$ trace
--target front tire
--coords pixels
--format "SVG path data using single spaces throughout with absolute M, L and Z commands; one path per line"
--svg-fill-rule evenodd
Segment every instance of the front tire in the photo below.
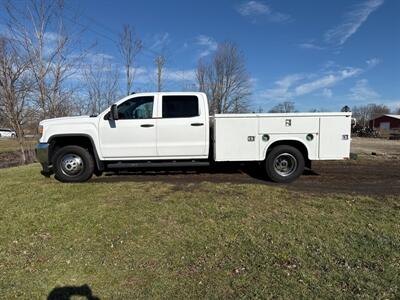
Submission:
M 92 156 L 89 151 L 79 146 L 72 145 L 70 146 L 66 146 L 61 148 L 55 153 L 53 163 L 54 168 L 55 178 L 56 179 L 62 182 L 84 182 L 88 180 L 92 177 L 94 170 L 94 161 Z
M 279 183 L 289 183 L 293 181 L 299 177 L 303 173 L 305 165 L 305 160 L 303 154 L 296 148 L 291 146 L 285 145 L 281 145 L 272 149 L 270 153 L 268 154 L 265 162 L 266 172 L 269 178 L 273 181 Z

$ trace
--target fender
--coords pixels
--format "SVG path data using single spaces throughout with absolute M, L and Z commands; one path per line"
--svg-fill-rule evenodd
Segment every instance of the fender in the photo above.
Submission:
M 287 138 L 283 137 L 279 137 L 277 138 L 271 137 L 271 139 L 265 147 L 262 152 L 262 156 L 261 158 L 262 160 L 265 159 L 268 151 L 271 147 L 272 146 L 277 143 L 281 144 L 285 144 L 283 143 L 287 141 L 290 146 L 290 142 L 295 142 L 300 144 L 305 148 L 307 152 L 307 156 L 306 158 L 310 160 L 315 159 L 310 157 L 311 150 L 310 152 L 310 147 L 304 143 L 302 139 L 294 137 Z
M 51 145 L 53 140 L 57 138 L 70 137 L 83 137 L 89 139 L 90 142 L 92 147 L 95 161 L 97 167 L 99 171 L 103 171 L 104 169 L 104 165 L 103 161 L 100 160 L 96 146 L 92 137 L 88 134 L 79 133 L 75 134 L 73 133 L 69 133 L 67 134 L 57 134 L 53 135 L 48 138 L 48 144 Z M 50 152 L 52 150 L 51 148 Z

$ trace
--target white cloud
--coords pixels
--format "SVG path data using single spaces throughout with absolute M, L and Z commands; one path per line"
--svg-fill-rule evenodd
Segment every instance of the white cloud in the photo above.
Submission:
M 62 36 L 59 34 L 55 32 L 45 32 L 43 38 L 44 36 L 44 41 L 47 42 L 57 42 L 62 39 Z
M 253 1 L 248 1 L 241 4 L 236 9 L 241 16 L 249 17 L 253 18 L 254 23 L 254 17 L 261 16 L 266 17 L 268 21 L 278 23 L 290 21 L 291 19 L 290 15 L 282 13 L 272 10 L 270 6 L 266 5 L 264 2 L 252 0 Z
M 338 67 L 338 65 L 335 61 L 331 60 L 326 61 L 325 64 L 324 62 L 322 66 L 323 70 L 328 70 Z
M 300 43 L 298 46 L 303 49 L 310 49 L 317 50 L 321 50 L 325 49 L 325 48 L 316 44 L 312 42 L 306 42 L 304 43 Z
M 217 42 L 212 38 L 208 36 L 204 35 L 200 35 L 196 37 L 196 42 L 194 42 L 202 48 L 202 50 L 199 55 L 200 58 L 203 57 L 207 56 L 216 50 L 218 46 Z
M 168 82 L 195 82 L 196 78 L 196 73 L 195 69 L 181 69 L 183 70 L 165 68 L 163 71 L 163 79 L 168 85 Z M 156 81 L 157 75 L 157 69 L 152 67 L 150 68 L 135 68 L 136 72 L 134 82 L 142 84 L 150 84 Z
M 174 81 L 195 81 L 196 79 L 196 70 L 192 69 L 184 70 L 176 70 L 166 69 L 165 72 L 165 76 L 167 80 Z
M 108 61 L 109 62 L 113 60 L 114 58 L 114 56 L 104 53 L 92 53 L 94 54 L 89 54 L 87 58 L 88 58 L 88 62 L 93 64 L 100 63 Z
M 317 79 L 310 82 L 304 83 L 300 85 L 295 88 L 295 92 L 296 96 L 299 96 L 311 93 L 318 90 L 336 85 L 339 82 L 345 79 L 356 76 L 360 74 L 362 70 L 357 68 L 347 68 L 340 71 L 330 74 L 325 75 Z
M 64 37 L 61 35 L 55 32 L 47 31 L 49 32 L 45 32 L 43 38 L 43 52 L 45 56 L 49 56 L 53 54 L 53 53 L 57 48 L 60 42 L 61 43 L 63 41 Z
M 251 85 L 253 86 L 257 85 L 258 81 L 258 78 L 254 77 L 250 77 L 249 80 Z
M 170 36 L 168 32 L 166 32 L 162 34 L 158 34 L 153 37 L 154 41 L 152 45 L 151 44 L 150 49 L 158 49 L 163 47 L 170 43 L 171 39 L 170 40 Z
M 322 96 L 323 96 L 327 98 L 332 98 L 333 94 L 332 90 L 327 88 L 324 88 L 322 91 Z
M 398 112 L 396 111 L 400 110 L 400 99 L 395 100 L 391 99 L 391 100 L 384 101 L 383 103 L 393 110 L 391 111 Z
M 268 89 L 264 91 L 261 93 L 261 97 L 271 100 L 282 101 L 288 100 L 294 97 L 293 92 L 288 90 L 295 84 L 305 78 L 305 74 L 290 74 L 275 82 L 275 84 L 274 88 Z
M 369 101 L 376 100 L 380 98 L 380 95 L 375 91 L 368 85 L 368 80 L 366 79 L 361 79 L 356 82 L 355 86 L 350 89 L 350 93 L 348 96 L 351 100 L 360 101 Z
M 303 79 L 307 75 L 301 74 L 292 74 L 284 77 L 280 80 L 276 81 L 276 85 L 282 88 L 287 89 L 293 85 L 295 83 Z
M 134 84 L 147 84 L 153 80 L 153 76 L 155 79 L 156 70 L 154 69 L 150 69 L 143 67 L 139 67 L 135 68 L 135 73 Z M 121 71 L 125 73 L 125 69 L 121 66 Z
M 379 64 L 382 61 L 378 58 L 372 58 L 366 61 L 368 67 L 371 68 L 372 68 Z
M 265 4 L 261 2 L 257 1 L 249 1 L 240 5 L 237 9 L 237 10 L 240 14 L 244 16 L 261 15 L 270 13 L 270 8 Z
M 367 19 L 369 15 L 381 6 L 384 2 L 384 0 L 367 0 L 362 3 L 356 6 L 345 14 L 343 22 L 335 27 L 329 30 L 325 34 L 325 41 L 330 44 L 338 45 L 339 46 L 344 44 L 352 35 L 356 33 L 361 26 Z
M 326 71 L 309 74 L 290 74 L 275 82 L 273 88 L 267 89 L 260 93 L 261 97 L 270 100 L 279 101 L 292 100 L 297 97 L 300 96 L 313 93 L 319 91 L 324 97 L 331 98 L 333 95 L 332 87 L 344 80 L 355 77 L 365 71 L 361 69 L 349 67 L 343 68 L 335 71 Z

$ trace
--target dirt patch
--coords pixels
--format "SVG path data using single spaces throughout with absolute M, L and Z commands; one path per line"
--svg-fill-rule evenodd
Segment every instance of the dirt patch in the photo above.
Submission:
M 313 171 L 316 173 L 301 177 L 287 187 L 293 191 L 299 191 L 323 193 L 342 193 L 351 194 L 374 195 L 393 195 L 400 196 L 400 160 L 385 160 L 383 161 L 362 161 L 352 162 L 354 161 L 316 162 L 313 165 Z
M 0 152 L 0 168 L 6 168 L 11 167 L 18 166 L 23 164 L 21 158 L 21 152 L 17 151 L 12 151 L 14 152 Z M 30 151 L 26 151 L 27 164 L 35 162 L 35 158 L 34 151 L 32 150 Z
M 368 158 L 375 159 L 379 158 L 390 159 L 396 159 L 400 158 L 400 140 L 392 140 L 372 138 L 360 138 L 354 137 L 356 138 L 352 138 L 351 147 L 351 152 Z M 373 153 L 376 155 L 371 155 Z
M 299 179 L 292 183 L 287 185 L 278 184 L 268 181 L 256 166 L 244 168 L 240 166 L 221 167 L 212 169 L 155 171 L 149 172 L 121 173 L 119 175 L 105 176 L 94 179 L 94 182 L 104 182 L 102 183 L 130 181 L 138 182 L 157 181 L 176 185 L 178 189 L 182 189 L 190 191 L 194 191 L 198 188 L 197 184 L 203 182 L 222 183 L 245 184 L 258 184 L 282 187 L 286 188 L 291 191 L 305 192 L 310 193 L 338 193 L 368 195 L 378 195 L 382 196 L 393 195 L 400 195 L 400 160 L 388 160 L 380 161 L 363 160 L 359 161 L 351 161 L 313 162 L 313 171 L 307 170 Z

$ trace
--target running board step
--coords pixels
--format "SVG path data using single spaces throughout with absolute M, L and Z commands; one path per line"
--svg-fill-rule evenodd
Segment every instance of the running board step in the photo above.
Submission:
M 123 162 L 111 163 L 107 164 L 107 168 L 112 169 L 136 168 L 161 168 L 166 167 L 164 168 L 177 167 L 206 167 L 210 165 L 210 163 L 208 162 L 192 162 L 190 161 L 180 162 L 176 161 L 178 162 Z

